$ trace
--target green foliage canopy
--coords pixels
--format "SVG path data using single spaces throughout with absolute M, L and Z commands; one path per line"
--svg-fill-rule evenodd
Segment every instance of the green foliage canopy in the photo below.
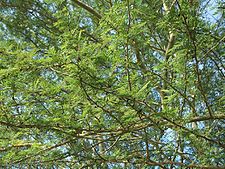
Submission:
M 0 163 L 2 167 L 10 165 L 18 168 L 22 167 L 65 168 L 177 168 L 185 167 L 204 168 L 223 168 L 225 163 L 224 108 L 225 103 L 224 88 L 225 25 L 223 4 L 214 2 L 215 9 L 209 13 L 210 2 L 185 0 L 154 0 L 123 0 L 88 0 L 84 1 L 76 0 L 1 0 L 0 5 L 0 44 Z M 216 21 L 211 18 L 206 18 L 209 14 L 214 16 Z

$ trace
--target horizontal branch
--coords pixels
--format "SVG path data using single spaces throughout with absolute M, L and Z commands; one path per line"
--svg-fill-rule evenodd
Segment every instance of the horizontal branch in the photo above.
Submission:
M 189 168 L 193 168 L 210 169 L 224 169 L 224 166 L 210 166 L 204 165 L 192 164 L 188 165 L 184 163 L 180 162 L 168 161 L 160 162 L 152 161 L 138 160 L 134 162 L 130 162 L 126 159 L 105 159 L 105 157 L 103 161 L 103 159 L 94 159 L 94 161 L 98 161 L 102 163 L 119 163 L 130 164 L 128 163 L 137 164 L 144 164 L 148 166 L 158 166 L 173 165 L 181 167 Z
M 10 146 L 4 147 L 0 147 L 0 152 L 7 151 L 13 148 L 19 148 L 30 147 L 34 144 L 30 143 L 24 143 L 20 144 L 15 144 Z
M 209 116 L 205 116 L 195 117 L 189 120 L 188 122 L 197 122 L 201 121 L 214 120 L 225 120 L 225 115 L 223 114 L 218 114 L 220 115 Z

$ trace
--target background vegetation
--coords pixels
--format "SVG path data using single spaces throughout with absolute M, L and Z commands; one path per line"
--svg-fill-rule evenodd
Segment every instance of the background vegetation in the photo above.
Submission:
M 188 0 L 42 0 L 0 0 L 0 7 L 0 114 L 0 167 L 13 166 L 17 168 L 164 168 L 224 168 L 225 159 L 225 135 L 224 131 L 225 123 L 224 107 L 225 103 L 224 89 L 225 31 L 225 5 L 223 1 L 208 0 L 202 1 Z

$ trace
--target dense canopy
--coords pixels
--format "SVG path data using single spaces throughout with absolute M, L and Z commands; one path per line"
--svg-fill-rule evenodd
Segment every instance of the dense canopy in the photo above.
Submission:
M 224 112 L 225 98 L 224 94 L 225 62 L 225 1 L 212 0 L 84 0 L 0 0 L 0 167 L 29 168 L 100 168 L 107 169 L 116 168 L 225 168 L 225 116 Z

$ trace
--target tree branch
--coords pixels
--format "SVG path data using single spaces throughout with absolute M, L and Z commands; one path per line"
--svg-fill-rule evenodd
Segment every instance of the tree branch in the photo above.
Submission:
M 195 117 L 189 120 L 189 122 L 197 122 L 201 121 L 214 120 L 225 120 L 225 115 L 224 114 L 221 114 L 217 115 L 212 116 L 214 117 L 209 116 L 205 116 Z
M 72 0 L 72 2 L 73 2 L 79 6 L 87 11 L 95 16 L 99 19 L 103 18 L 102 17 L 100 13 L 95 10 L 91 7 L 84 3 L 78 0 Z

